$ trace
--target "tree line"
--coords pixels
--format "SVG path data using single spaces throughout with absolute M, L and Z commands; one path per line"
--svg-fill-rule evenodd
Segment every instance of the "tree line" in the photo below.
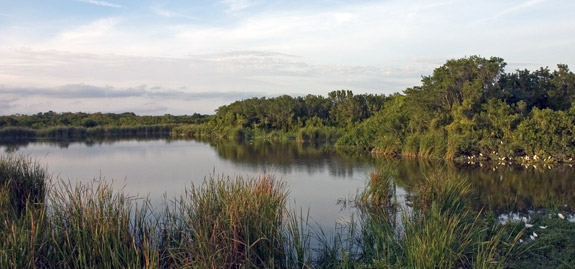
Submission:
M 120 126 L 164 125 L 173 124 L 196 124 L 206 122 L 209 116 L 196 113 L 189 115 L 176 115 L 166 114 L 162 116 L 140 116 L 131 112 L 119 113 L 90 113 L 78 112 L 74 113 L 70 112 L 59 113 L 51 111 L 47 112 L 42 112 L 31 115 L 24 115 L 20 114 L 5 116 L 0 116 L 0 128 L 13 127 L 23 127 L 35 129 L 58 127 L 83 127 L 90 128 L 99 126 L 103 127 Z
M 337 144 L 344 146 L 353 146 L 371 149 L 379 153 L 437 157 L 446 159 L 467 158 L 506 160 L 510 158 L 522 157 L 527 159 L 567 160 L 575 155 L 575 74 L 569 70 L 567 65 L 559 64 L 557 70 L 551 71 L 546 67 L 534 71 L 518 70 L 512 73 L 504 73 L 506 64 L 503 59 L 494 57 L 488 59 L 473 56 L 450 61 L 434 70 L 433 74 L 422 78 L 422 85 L 409 88 L 386 103 L 380 112 L 360 124 L 352 131 L 341 137 Z
M 575 76 L 565 64 L 560 64 L 552 71 L 546 67 L 534 71 L 522 70 L 506 73 L 504 60 L 498 57 L 484 58 L 476 56 L 450 60 L 434 70 L 433 74 L 422 78 L 421 84 L 392 95 L 356 94 L 348 90 L 331 91 L 327 97 L 312 95 L 301 97 L 282 96 L 270 98 L 263 97 L 241 100 L 220 107 L 207 123 L 192 130 L 201 133 L 220 134 L 224 136 L 240 136 L 278 132 L 291 133 L 299 139 L 323 137 L 316 133 L 333 129 L 337 139 L 336 146 L 364 149 L 383 154 L 443 158 L 447 159 L 468 158 L 505 160 L 515 157 L 544 158 L 558 160 L 566 160 L 575 156 Z M 316 134 L 305 133 L 312 128 Z
M 493 159 L 503 161 L 518 157 L 525 161 L 541 160 L 554 161 L 571 161 L 575 154 L 575 74 L 564 64 L 558 64 L 556 71 L 544 66 L 534 71 L 518 70 L 509 73 L 505 72 L 506 63 L 499 57 L 483 58 L 476 55 L 449 61 L 435 69 L 431 75 L 422 77 L 421 84 L 391 95 L 377 94 L 355 94 L 349 90 L 332 91 L 325 97 L 320 95 L 263 97 L 241 100 L 219 107 L 214 115 L 173 116 L 168 114 L 161 116 L 139 116 L 132 113 L 62 113 L 50 112 L 27 115 L 0 116 L 0 131 L 12 128 L 43 129 L 57 127 L 78 127 L 87 128 L 100 127 L 169 125 L 173 135 L 213 136 L 229 138 L 252 138 L 256 137 L 277 138 L 295 138 L 299 140 L 333 140 L 338 147 L 366 150 L 382 154 L 454 159 L 463 158 L 474 160 Z M 14 136 L 15 132 L 4 132 Z

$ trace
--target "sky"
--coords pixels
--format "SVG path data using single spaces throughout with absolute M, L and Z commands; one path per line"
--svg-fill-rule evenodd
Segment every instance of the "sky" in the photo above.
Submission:
M 502 57 L 507 64 L 506 71 L 547 67 L 554 71 L 557 64 L 575 65 L 575 0 L 453 0 L 439 1 L 417 0 L 357 0 L 353 1 L 331 0 L 179 0 L 0 0 L 0 115 L 46 112 L 134 112 L 141 115 L 178 115 L 198 113 L 211 114 L 220 106 L 251 97 L 270 97 L 286 94 L 294 96 L 323 95 L 335 90 L 351 90 L 355 93 L 392 94 L 420 84 L 422 76 L 427 76 L 448 60 L 474 55 Z

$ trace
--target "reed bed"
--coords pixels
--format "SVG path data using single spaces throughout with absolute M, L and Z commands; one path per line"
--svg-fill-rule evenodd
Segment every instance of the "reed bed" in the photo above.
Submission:
M 99 138 L 103 139 L 116 138 L 154 138 L 169 137 L 172 130 L 177 125 L 168 124 L 163 125 L 151 125 L 129 126 L 100 126 L 94 127 L 72 126 L 57 126 L 39 129 L 23 127 L 12 127 L 0 128 L 0 141 L 23 141 L 35 139 L 54 139 L 61 140 L 76 139 Z
M 510 267 L 512 251 L 524 231 L 510 233 L 501 225 L 496 223 L 493 217 L 487 217 L 485 213 L 473 211 L 468 204 L 472 193 L 470 183 L 463 178 L 443 173 L 428 175 L 425 180 L 416 186 L 409 207 L 399 205 L 395 198 L 395 183 L 389 169 L 372 173 L 365 189 L 357 195 L 355 204 L 358 208 L 359 216 L 348 224 L 339 228 L 340 232 L 335 235 L 335 239 L 323 240 L 318 256 L 322 266 L 352 268 L 502 268 Z
M 398 204 L 393 174 L 388 170 L 372 173 L 364 190 L 358 194 L 355 203 L 359 214 L 348 221 L 337 225 L 334 233 L 326 233 L 310 224 L 309 211 L 287 210 L 286 203 L 289 193 L 285 183 L 269 175 L 251 178 L 216 176 L 207 177 L 202 185 L 188 187 L 182 195 L 166 202 L 164 209 L 152 209 L 147 199 L 125 195 L 122 190 L 114 191 L 111 184 L 100 180 L 84 184 L 57 183 L 49 185 L 49 178 L 43 168 L 31 160 L 23 157 L 1 157 L 0 162 L 0 259 L 0 268 L 391 268 L 505 268 L 525 263 L 531 252 L 540 264 L 544 264 L 540 258 L 551 250 L 561 252 L 561 245 L 555 244 L 552 248 L 534 247 L 532 242 L 518 246 L 518 240 L 525 239 L 525 227 L 499 225 L 490 213 L 473 211 L 469 205 L 469 196 L 473 195 L 470 185 L 464 178 L 438 173 L 430 175 L 414 188 L 410 207 Z M 568 240 L 555 239 L 560 233 L 543 234 L 538 242 L 570 244 Z M 561 231 L 569 231 L 570 224 L 556 217 L 549 225 L 561 225 Z M 566 255 L 557 260 L 568 265 L 571 261 Z
M 273 176 L 266 175 L 251 179 L 223 177 L 207 179 L 201 187 L 194 186 L 173 202 L 172 207 L 168 209 L 165 219 L 166 226 L 165 231 L 167 237 L 163 240 L 170 246 L 167 254 L 176 267 L 226 268 L 279 267 L 285 263 L 284 228 L 284 218 L 287 212 L 285 204 L 287 193 L 284 183 L 274 180 Z
M 46 170 L 38 163 L 30 159 L 23 156 L 0 156 L 0 184 L 7 207 L 4 209 L 12 211 L 18 215 L 25 213 L 26 209 L 28 203 L 35 204 L 40 204 L 44 202 L 48 182 L 48 176 Z
M 44 169 L 30 160 L 22 157 L 5 157 L 0 160 L 0 177 L 2 185 L 0 189 L 0 234 L 3 239 L 0 243 L 0 268 L 238 268 L 291 268 L 302 267 L 310 262 L 309 247 L 309 235 L 304 231 L 303 216 L 287 211 L 286 202 L 288 191 L 284 183 L 270 175 L 252 178 L 218 176 L 207 178 L 201 186 L 191 186 L 179 197 L 166 203 L 164 210 L 155 211 L 151 208 L 147 199 L 125 195 L 122 190 L 114 191 L 111 184 L 101 180 L 85 183 L 59 182 L 50 186 L 50 191 L 46 191 L 48 178 Z

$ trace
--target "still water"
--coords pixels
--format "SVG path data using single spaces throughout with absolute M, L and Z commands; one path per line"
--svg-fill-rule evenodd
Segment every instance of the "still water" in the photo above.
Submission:
M 112 182 L 115 187 L 131 195 L 148 196 L 155 207 L 160 206 L 165 201 L 164 196 L 169 200 L 183 193 L 184 189 L 192 184 L 200 186 L 206 176 L 217 175 L 250 177 L 269 173 L 286 182 L 289 190 L 289 205 L 293 208 L 303 208 L 304 213 L 309 209 L 312 219 L 323 227 L 333 227 L 335 222 L 350 217 L 349 209 L 343 209 L 336 201 L 349 199 L 361 188 L 373 167 L 373 163 L 345 158 L 335 154 L 332 147 L 316 145 L 264 143 L 250 144 L 240 144 L 229 142 L 212 144 L 190 140 L 150 140 L 146 141 L 128 140 L 95 143 L 79 142 L 34 142 L 18 145 L 0 146 L 1 152 L 12 154 L 20 154 L 31 157 L 45 165 L 55 180 L 65 180 L 87 182 L 97 178 L 102 178 Z
M 65 180 L 85 182 L 100 178 L 113 182 L 114 186 L 128 194 L 149 197 L 154 206 L 161 206 L 165 196 L 169 200 L 178 195 L 193 184 L 199 186 L 206 177 L 212 175 L 241 176 L 248 177 L 269 173 L 286 182 L 290 192 L 290 207 L 308 209 L 314 222 L 327 229 L 334 226 L 336 222 L 348 219 L 353 213 L 353 208 L 342 206 L 364 187 L 371 171 L 384 168 L 393 173 L 397 190 L 398 200 L 403 201 L 412 188 L 427 175 L 440 171 L 456 176 L 462 176 L 471 181 L 474 187 L 475 199 L 474 203 L 477 208 L 492 209 L 503 218 L 515 218 L 550 209 L 572 212 L 575 207 L 575 169 L 568 166 L 540 169 L 516 167 L 460 167 L 441 161 L 427 161 L 373 158 L 369 156 L 360 156 L 341 153 L 328 145 L 314 144 L 261 142 L 257 143 L 205 142 L 190 140 L 125 140 L 101 142 L 33 142 L 13 145 L 0 145 L 3 154 L 19 154 L 31 157 L 45 165 L 54 180 Z

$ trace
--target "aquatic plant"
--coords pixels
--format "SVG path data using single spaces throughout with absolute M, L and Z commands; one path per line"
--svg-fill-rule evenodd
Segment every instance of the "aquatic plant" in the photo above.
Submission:
M 167 254 L 176 267 L 230 267 L 234 268 L 243 267 L 277 267 L 285 263 L 284 226 L 284 218 L 286 214 L 285 202 L 287 197 L 287 191 L 283 182 L 275 180 L 271 175 L 264 175 L 258 178 L 252 179 L 221 177 L 211 177 L 205 180 L 201 187 L 193 186 L 180 197 L 172 202 L 173 207 L 168 208 L 164 223 L 165 244 L 169 245 Z

